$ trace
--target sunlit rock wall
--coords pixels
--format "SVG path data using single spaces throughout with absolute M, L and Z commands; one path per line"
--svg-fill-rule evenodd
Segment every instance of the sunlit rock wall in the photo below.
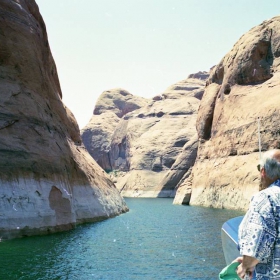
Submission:
M 259 179 L 259 174 L 256 167 L 259 160 L 258 131 L 258 118 L 260 118 L 260 132 L 263 151 L 280 147 L 279 131 L 280 115 L 279 109 L 280 95 L 280 71 L 280 17 L 275 17 L 253 28 L 241 37 L 231 50 L 211 72 L 199 109 L 196 126 L 198 131 L 199 143 L 198 155 L 193 170 L 191 204 L 198 204 L 208 206 L 246 209 L 252 195 L 258 191 Z
M 171 86 L 163 93 L 151 99 L 140 99 L 129 94 L 125 91 L 124 97 L 118 89 L 105 92 L 100 96 L 90 122 L 82 131 L 83 140 L 90 148 L 91 153 L 103 169 L 109 172 L 111 177 L 123 196 L 132 197 L 174 197 L 177 185 L 194 163 L 197 149 L 197 133 L 195 127 L 198 107 L 204 91 L 205 82 L 209 74 L 204 71 L 191 75 L 186 79 Z M 187 156 L 182 160 L 176 161 L 181 154 Z M 121 118 L 115 122 L 112 114 L 116 115 Z

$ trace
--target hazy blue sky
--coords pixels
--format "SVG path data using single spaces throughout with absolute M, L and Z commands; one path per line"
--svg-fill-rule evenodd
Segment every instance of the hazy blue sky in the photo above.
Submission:
M 57 67 L 63 94 L 63 101 L 74 114 L 81 129 L 85 126 L 91 117 L 97 99 L 103 91 L 114 88 L 121 87 L 133 94 L 149 98 L 161 93 L 169 86 L 176 82 L 186 78 L 189 74 L 201 71 L 207 71 L 221 60 L 239 38 L 250 29 L 265 20 L 280 14 L 280 0 L 275 0 L 36 0 L 47 27 L 48 36 L 51 48 Z

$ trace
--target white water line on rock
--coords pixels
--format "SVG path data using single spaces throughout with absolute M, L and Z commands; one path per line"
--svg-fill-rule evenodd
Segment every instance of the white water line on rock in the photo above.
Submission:
M 71 195 L 63 186 L 63 189 L 68 196 L 72 196 Z
M 13 205 L 13 209 L 16 211 L 18 211 L 15 206 L 16 204 L 15 202 Z
M 66 184 L 65 182 L 65 188 L 62 184 L 61 186 L 62 188 L 69 198 L 71 207 L 71 212 L 74 213 L 75 209 L 74 199 L 73 197 L 73 193 L 71 189 L 71 187 L 68 181 Z M 75 222 L 76 220 L 76 214 L 75 216 Z

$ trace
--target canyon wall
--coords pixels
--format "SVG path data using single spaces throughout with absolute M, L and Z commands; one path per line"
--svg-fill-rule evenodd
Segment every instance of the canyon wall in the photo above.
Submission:
M 204 91 L 205 81 L 208 77 L 208 73 L 200 72 L 190 76 L 186 79 L 171 86 L 163 93 L 151 99 L 146 99 L 131 95 L 121 88 L 104 92 L 98 100 L 91 121 L 81 132 L 83 141 L 85 145 L 100 166 L 108 172 L 123 196 L 132 197 L 175 197 L 176 186 L 194 163 L 197 147 L 197 135 L 195 126 L 198 107 Z M 179 164 L 176 160 L 181 153 L 190 155 L 184 158 L 184 164 Z M 116 100 L 122 100 L 122 111 L 120 111 L 120 102 Z
M 118 110 L 114 106 L 102 111 L 98 118 L 106 119 L 109 132 L 106 136 L 106 148 L 102 157 L 107 158 L 98 163 L 107 170 L 121 192 L 125 196 L 171 197 L 175 195 L 174 203 L 181 203 L 221 208 L 246 209 L 253 194 L 259 190 L 259 173 L 256 167 L 261 156 L 258 139 L 260 134 L 262 152 L 280 147 L 280 130 L 278 126 L 280 115 L 278 107 L 280 84 L 280 17 L 278 16 L 264 22 L 250 30 L 240 38 L 229 53 L 208 73 L 199 73 L 191 75 L 187 79 L 169 87 L 164 93 L 148 100 L 146 105 L 132 108 L 123 115 L 119 115 Z M 103 128 L 106 122 L 102 123 L 93 116 Z M 90 141 L 98 141 L 95 134 Z M 92 156 L 96 157 L 100 150 Z M 112 100 L 118 97 L 113 96 Z
M 252 29 L 242 36 L 232 49 L 211 72 L 200 105 L 196 124 L 199 141 L 198 155 L 192 173 L 192 184 L 191 204 L 225 208 L 246 209 L 252 195 L 258 191 L 259 179 L 259 173 L 256 167 L 259 162 L 258 121 L 260 125 L 261 147 L 263 151 L 275 148 L 280 148 L 279 128 L 280 116 L 279 110 L 280 94 L 280 16 L 265 21 Z
M 74 116 L 63 103 L 56 67 L 49 47 L 45 24 L 41 16 L 37 5 L 34 0 L 2 0 L 0 6 L 0 148 L 0 237 L 6 238 L 45 233 L 72 228 L 77 223 L 100 220 L 120 214 L 128 210 L 117 189 L 104 172 L 96 163 L 88 153 L 82 144 L 79 129 Z
M 82 140 L 89 153 L 102 168 L 107 171 L 111 171 L 116 168 L 112 164 L 109 154 L 111 140 L 117 126 L 123 116 L 132 111 L 140 108 L 149 103 L 145 98 L 135 96 L 123 89 L 117 88 L 111 90 L 105 91 L 101 94 L 97 101 L 91 118 L 89 122 L 81 131 Z

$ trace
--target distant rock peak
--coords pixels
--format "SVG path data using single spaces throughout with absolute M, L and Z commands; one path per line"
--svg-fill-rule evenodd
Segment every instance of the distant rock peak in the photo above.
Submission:
M 142 107 L 143 106 L 147 105 L 149 101 L 145 98 L 132 95 L 132 94 L 125 90 L 124 89 L 116 88 L 117 89 L 108 90 L 103 92 L 98 99 L 95 106 L 93 113 L 95 115 L 99 115 L 107 111 L 111 111 L 115 113 L 119 118 L 121 118 L 126 114 Z
M 121 89 L 115 89 L 103 92 L 97 101 L 92 118 L 85 128 L 81 131 L 83 140 L 87 149 L 100 166 L 110 174 L 122 194 L 126 196 L 171 197 L 175 195 L 175 187 L 194 163 L 197 149 L 197 141 L 195 125 L 199 104 L 204 92 L 204 88 L 209 74 L 205 71 L 190 75 L 187 79 L 170 86 L 163 94 L 155 96 L 152 100 L 134 96 Z M 176 158 L 180 157 L 179 163 Z
M 199 71 L 199 72 L 192 74 L 191 73 L 188 77 L 188 79 L 198 79 L 206 81 L 209 77 L 209 72 L 205 71 Z

